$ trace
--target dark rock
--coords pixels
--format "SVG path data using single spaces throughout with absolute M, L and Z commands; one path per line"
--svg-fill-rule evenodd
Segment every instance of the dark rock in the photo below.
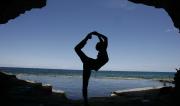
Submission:
M 172 94 L 174 93 L 174 88 L 172 87 L 164 87 L 160 89 L 160 91 L 159 95 Z
M 52 86 L 48 85 L 42 85 L 42 83 L 33 83 L 18 79 L 17 79 L 15 75 L 11 75 L 4 73 L 1 69 L 0 71 L 0 96 L 1 94 L 0 98 L 1 102 L 0 101 L 0 106 L 39 106 L 39 104 L 41 104 L 47 106 L 58 106 L 62 104 L 67 104 L 67 98 L 65 94 L 66 93 L 58 93 L 52 92 Z
M 13 19 L 19 16 L 20 14 L 24 14 L 26 10 L 27 11 L 28 11 L 32 9 L 33 8 L 41 8 L 45 6 L 46 4 L 46 0 L 0 0 L 0 24 L 4 24 L 8 22 L 11 19 Z
M 175 70 L 177 71 L 174 78 L 175 90 L 178 95 L 180 95 L 180 68 Z
M 152 6 L 156 8 L 163 8 L 168 14 L 171 18 L 174 23 L 174 26 L 180 30 L 180 12 L 179 14 L 180 6 L 180 0 L 128 0 L 135 3 L 140 3 L 150 6 Z
M 50 85 L 46 86 L 48 85 L 44 86 L 43 85 L 43 90 L 44 90 L 46 94 L 52 94 L 52 86 L 48 86 Z

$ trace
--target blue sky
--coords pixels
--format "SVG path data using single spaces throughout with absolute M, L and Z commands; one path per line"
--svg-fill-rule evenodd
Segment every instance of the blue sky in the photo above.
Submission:
M 74 1 L 70 0 L 48 0 L 47 6 L 41 9 L 34 9 L 31 11 L 26 13 L 4 25 L 0 25 L 0 66 L 13 67 L 28 67 L 51 68 L 80 69 L 82 69 L 82 64 L 80 60 L 73 50 L 74 46 L 81 40 L 84 38 L 87 33 L 95 30 L 105 35 L 109 38 L 109 43 L 108 52 L 110 61 L 100 69 L 105 70 L 138 71 L 175 71 L 174 69 L 179 67 L 180 63 L 180 35 L 177 29 L 175 29 L 170 18 L 164 10 L 138 4 L 134 4 L 124 0 L 78 0 Z M 97 52 L 94 47 L 98 40 L 95 36 L 88 43 L 84 50 L 87 55 L 96 59 Z

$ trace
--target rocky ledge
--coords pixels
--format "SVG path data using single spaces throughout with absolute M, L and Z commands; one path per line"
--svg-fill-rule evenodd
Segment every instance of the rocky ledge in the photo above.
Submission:
M 66 104 L 68 100 L 63 92 L 59 93 L 52 92 L 52 86 L 49 85 L 43 86 L 42 83 L 36 83 L 28 82 L 23 80 L 17 79 L 15 75 L 10 75 L 0 71 L 0 94 L 1 94 L 0 98 L 1 102 L 0 101 L 0 106 L 45 106 L 43 105 L 49 106 L 53 105 Z

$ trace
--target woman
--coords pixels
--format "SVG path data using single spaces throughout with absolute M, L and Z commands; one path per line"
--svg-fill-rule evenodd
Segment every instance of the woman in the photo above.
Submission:
M 82 93 L 83 91 L 84 104 L 87 106 L 88 104 L 88 99 L 87 92 L 89 80 L 91 74 L 91 70 L 93 70 L 98 71 L 103 65 L 107 63 L 109 59 L 108 56 L 107 51 L 108 41 L 107 37 L 99 33 L 94 31 L 94 32 L 89 33 L 75 48 L 76 53 L 77 53 L 81 60 L 83 64 L 83 86 Z M 95 59 L 91 58 L 87 56 L 86 55 L 82 50 L 82 49 L 86 44 L 88 40 L 92 38 L 92 35 L 96 35 L 99 39 L 99 41 L 96 45 L 96 49 L 98 52 L 97 58 Z

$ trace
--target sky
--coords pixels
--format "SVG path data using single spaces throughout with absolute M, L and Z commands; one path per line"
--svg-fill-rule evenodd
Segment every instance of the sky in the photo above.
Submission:
M 156 9 L 152 7 L 139 4 L 134 4 L 125 0 L 48 0 L 46 7 L 39 9 L 34 9 L 23 14 L 14 20 L 10 20 L 7 24 L 0 25 L 0 67 L 19 67 L 42 68 L 69 69 L 82 69 L 82 64 L 79 58 L 74 51 L 74 47 L 91 31 L 97 31 L 107 36 L 109 41 L 108 49 L 107 49 L 109 57 L 109 62 L 101 68 L 101 70 L 126 71 L 168 71 L 175 72 L 175 68 L 180 67 L 180 34 L 176 28 L 174 28 L 172 21 L 165 11 L 161 9 Z M 96 58 L 97 52 L 94 47 L 99 40 L 94 36 L 87 44 L 83 50 L 89 57 Z

